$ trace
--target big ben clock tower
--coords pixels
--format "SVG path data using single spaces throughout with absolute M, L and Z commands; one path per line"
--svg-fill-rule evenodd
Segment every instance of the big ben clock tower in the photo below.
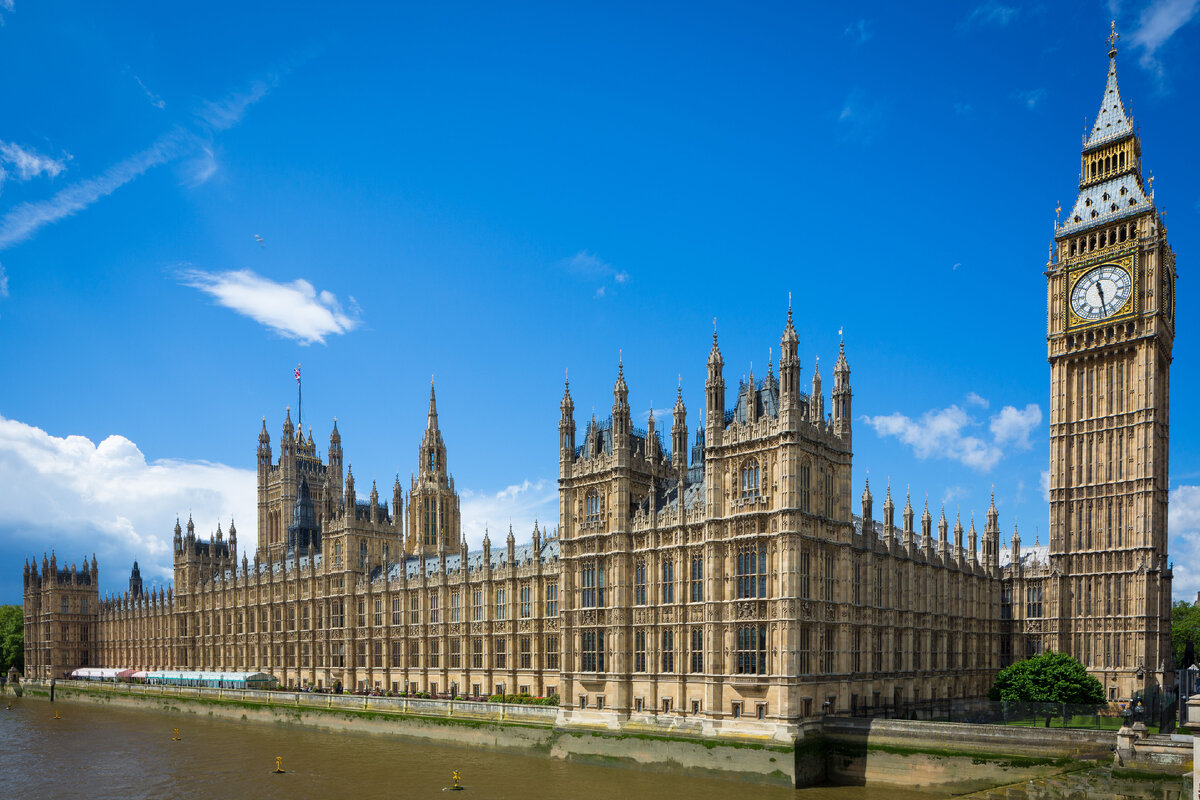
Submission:
M 1101 683 L 1110 699 L 1126 698 L 1154 686 L 1169 686 L 1171 574 L 1167 561 L 1169 373 L 1173 347 L 1175 261 L 1153 194 L 1153 178 L 1143 180 L 1140 139 L 1120 100 L 1116 73 L 1117 35 L 1114 27 L 1110 42 L 1107 80 L 1099 114 L 1084 140 L 1078 196 L 1065 222 L 1055 225 L 1056 252 L 1047 266 L 1047 345 L 1051 373 L 1050 430 L 1050 609 L 1043 633 L 1043 646 L 1075 655 Z

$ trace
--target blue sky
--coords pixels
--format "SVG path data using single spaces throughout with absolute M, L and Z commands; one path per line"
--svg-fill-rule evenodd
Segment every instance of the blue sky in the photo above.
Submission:
M 1046 539 L 1047 398 L 1043 272 L 1056 204 L 1074 200 L 1083 122 L 1096 114 L 1104 84 L 1110 18 L 1122 33 L 1119 75 L 1179 260 L 1178 325 L 1173 378 L 1171 547 L 1180 598 L 1200 590 L 1200 430 L 1194 417 L 1200 295 L 1190 277 L 1200 249 L 1200 165 L 1194 156 L 1200 86 L 1200 0 L 1075 3 L 627 5 L 305 4 L 109 4 L 0 0 L 0 273 L 0 564 L 0 602 L 20 601 L 20 560 L 55 546 L 61 563 L 97 552 L 103 590 L 120 589 L 135 557 L 152 580 L 169 578 L 171 526 L 190 512 L 204 534 L 236 517 L 242 544 L 254 542 L 254 448 L 263 415 L 276 447 L 285 407 L 297 405 L 293 367 L 304 365 L 304 419 L 324 452 L 335 415 L 361 494 L 414 472 L 431 375 L 437 380 L 440 417 L 471 543 L 511 522 L 524 540 L 535 518 L 555 524 L 558 404 L 568 367 L 579 421 L 608 414 L 620 352 L 636 416 L 671 406 L 679 375 L 693 432 L 703 405 L 705 362 L 715 316 L 730 385 L 776 356 L 791 292 L 806 382 L 819 355 L 827 385 L 843 327 L 854 392 L 855 490 L 912 487 L 914 502 L 981 517 L 993 485 L 1006 532 L 1019 520 L 1024 543 Z

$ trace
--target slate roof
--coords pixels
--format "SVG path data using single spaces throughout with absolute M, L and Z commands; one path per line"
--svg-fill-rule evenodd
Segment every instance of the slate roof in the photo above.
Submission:
M 1135 175 L 1126 173 L 1080 191 L 1068 221 L 1058 229 L 1058 235 L 1065 235 L 1142 213 L 1152 206 Z

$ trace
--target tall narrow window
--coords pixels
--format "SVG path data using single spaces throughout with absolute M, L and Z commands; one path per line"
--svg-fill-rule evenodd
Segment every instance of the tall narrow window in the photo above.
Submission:
M 766 674 L 766 629 L 765 625 L 738 626 L 736 633 L 737 637 L 737 647 L 736 656 L 737 672 L 741 674 Z
M 527 585 L 521 587 L 519 591 L 520 595 L 519 603 L 520 607 L 519 611 L 521 619 L 528 619 L 531 615 L 531 588 Z
M 598 491 L 593 489 L 587 493 L 585 500 L 585 522 L 590 525 L 598 523 L 601 518 L 601 514 L 602 510 L 600 497 Z
M 674 574 L 673 561 L 668 559 L 663 561 L 662 568 L 662 603 L 674 603 Z
M 502 588 L 498 588 L 495 592 L 495 620 L 506 620 L 506 590 Z
M 803 512 L 810 512 L 811 473 L 811 467 L 805 463 L 800 469 L 800 510 Z
M 703 585 L 703 555 L 697 554 L 691 558 L 690 597 L 691 602 L 702 602 L 704 598 Z
M 757 460 L 751 459 L 743 464 L 741 472 L 741 482 L 742 498 L 758 497 L 759 493 L 759 468 Z
M 703 655 L 703 630 L 699 627 L 693 627 L 691 630 L 691 645 L 690 649 L 691 665 L 691 673 L 702 673 L 704 660 Z
M 635 630 L 634 651 L 634 672 L 646 672 L 646 631 L 642 629 Z
M 800 556 L 800 597 L 803 599 L 811 599 L 811 557 L 809 551 L 803 550 Z
M 834 562 L 832 554 L 826 554 L 823 559 L 824 573 L 823 577 L 824 583 L 824 600 L 827 602 L 833 602 L 834 598 Z
M 581 633 L 581 670 L 585 672 L 604 672 L 604 630 L 596 628 L 584 629 Z
M 546 594 L 546 615 L 549 617 L 558 617 L 558 588 L 557 583 L 551 583 L 547 585 Z
M 635 605 L 646 605 L 647 599 L 647 587 L 646 564 L 644 560 L 639 560 L 635 566 Z
M 580 608 L 604 607 L 605 572 L 603 563 L 598 561 L 590 561 L 583 564 L 581 578 Z
M 766 544 L 756 544 L 739 550 L 737 556 L 737 597 L 742 598 L 766 597 Z
M 673 631 L 669 630 L 664 630 L 662 634 L 662 649 L 661 653 L 662 665 L 662 672 L 666 673 L 670 673 L 674 672 L 674 654 L 675 656 Z

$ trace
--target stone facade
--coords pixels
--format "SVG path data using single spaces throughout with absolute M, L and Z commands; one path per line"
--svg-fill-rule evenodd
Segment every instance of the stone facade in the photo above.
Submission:
M 136 573 L 125 593 L 99 600 L 96 569 L 64 573 L 51 560 L 25 568 L 28 673 L 47 678 L 83 664 L 266 671 L 288 684 L 477 695 L 501 693 L 559 694 L 567 722 L 611 726 L 640 716 L 686 715 L 726 725 L 784 726 L 829 711 L 982 696 L 1001 666 L 1046 648 L 1067 650 L 1088 664 L 1114 699 L 1159 684 L 1169 667 L 1170 569 L 1166 566 L 1167 386 L 1173 318 L 1174 259 L 1151 194 L 1142 192 L 1139 143 L 1120 106 L 1113 60 L 1098 127 L 1084 146 L 1080 199 L 1047 264 L 1051 399 L 1050 540 L 1023 550 L 1018 532 L 1004 549 L 994 499 L 981 530 L 905 501 L 899 525 L 890 486 L 885 489 L 878 522 L 871 488 L 864 485 L 856 515 L 851 484 L 853 396 L 844 345 L 835 360 L 828 412 L 818 363 L 805 387 L 790 308 L 783 328 L 779 365 L 727 392 L 716 332 L 707 363 L 704 422 L 691 438 L 681 391 L 672 410 L 668 448 L 652 413 L 645 430 L 633 427 L 623 365 L 618 365 L 610 416 L 585 423 L 579 444 L 570 387 L 564 389 L 559 424 L 560 505 L 558 527 L 518 546 L 511 528 L 503 548 L 468 551 L 432 388 L 427 423 L 407 499 L 397 476 L 390 507 L 372 484 L 367 501 L 359 501 L 335 419 L 326 461 L 286 415 L 276 461 L 265 421 L 258 442 L 258 541 L 252 558 L 238 557 L 235 525 L 204 540 L 175 522 L 173 588 L 145 593 Z M 1133 287 L 1122 306 L 1107 308 L 1120 289 L 1119 272 L 1094 272 L 1123 264 Z M 1090 319 L 1088 287 L 1099 285 L 1100 310 Z

